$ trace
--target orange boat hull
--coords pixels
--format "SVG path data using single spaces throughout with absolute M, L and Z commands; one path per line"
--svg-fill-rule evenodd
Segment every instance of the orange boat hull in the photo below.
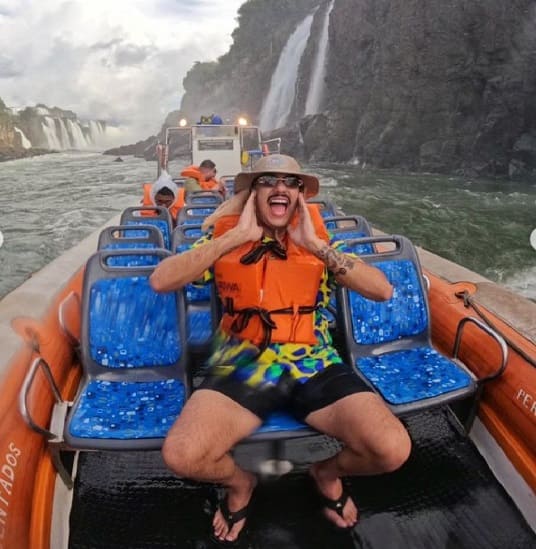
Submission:
M 56 474 L 42 436 L 32 431 L 26 424 L 19 411 L 18 400 L 22 382 L 32 361 L 37 356 L 36 343 L 40 354 L 51 367 L 55 379 L 65 399 L 73 398 L 80 376 L 80 369 L 72 366 L 76 364 L 73 348 L 59 326 L 58 317 L 58 305 L 72 290 L 80 296 L 83 273 L 81 269 L 58 294 L 42 320 L 18 319 L 12 324 L 25 342 L 13 358 L 1 383 L 0 422 L 0 549 L 48 549 L 50 545 L 50 527 Z M 536 369 L 511 349 L 506 371 L 500 378 L 488 384 L 484 392 L 479 412 L 479 417 L 532 489 L 536 491 L 536 409 Z M 475 315 L 454 294 L 461 289 L 475 290 L 475 286 L 467 283 L 450 284 L 428 272 L 431 281 L 430 300 L 433 339 L 438 348 L 451 356 L 457 326 L 462 317 Z M 500 355 L 498 345 L 474 326 L 468 325 L 459 356 L 479 377 L 490 374 L 497 368 Z M 53 397 L 44 376 L 39 374 L 29 398 L 32 415 L 38 424 L 47 426 L 53 403 Z M 536 358 L 536 346 L 499 319 L 489 313 L 501 330 L 531 356 Z

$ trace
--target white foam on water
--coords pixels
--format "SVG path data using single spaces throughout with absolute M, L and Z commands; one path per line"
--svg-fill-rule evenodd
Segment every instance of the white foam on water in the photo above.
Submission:
M 511 276 L 502 283 L 507 286 L 517 293 L 532 300 L 536 300 L 536 265 L 526 268 Z M 536 251 L 535 253 L 535 264 L 536 262 Z

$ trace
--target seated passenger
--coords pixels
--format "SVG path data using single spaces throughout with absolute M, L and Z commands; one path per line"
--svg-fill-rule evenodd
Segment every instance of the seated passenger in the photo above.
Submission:
M 184 206 L 184 196 L 185 192 L 184 188 L 178 188 L 167 172 L 162 172 L 159 178 L 153 184 L 147 183 L 143 185 L 144 195 L 141 202 L 145 206 L 161 206 L 166 207 L 175 223 L 179 210 Z
M 222 183 L 216 179 L 216 167 L 215 163 L 208 159 L 202 161 L 198 167 L 193 165 L 186 168 L 181 171 L 181 176 L 188 178 L 184 185 L 185 191 L 189 192 L 205 190 L 216 190 L 224 194 L 225 189 Z
M 272 410 L 285 409 L 318 431 L 336 437 L 344 446 L 337 455 L 312 465 L 309 472 L 316 486 L 325 517 L 340 528 L 352 528 L 358 520 L 357 507 L 341 478 L 348 475 L 370 475 L 395 470 L 408 458 L 411 443 L 405 428 L 381 399 L 370 390 L 343 361 L 333 346 L 327 323 L 319 310 L 329 302 L 330 282 L 337 282 L 371 299 L 386 300 L 392 296 L 392 286 L 380 270 L 329 245 L 327 233 L 316 208 L 307 208 L 306 199 L 318 194 L 319 181 L 315 176 L 303 173 L 295 159 L 284 155 L 270 155 L 259 160 L 250 172 L 239 173 L 235 180 L 236 197 L 232 204 L 220 209 L 214 232 L 189 251 L 163 260 L 151 276 L 150 283 L 156 291 L 173 291 L 200 277 L 213 275 L 224 310 L 209 362 L 211 372 L 188 400 L 181 414 L 167 435 L 163 450 L 165 462 L 179 476 L 223 484 L 227 492 L 213 519 L 214 536 L 221 542 L 235 542 L 244 527 L 257 477 L 237 465 L 229 452 L 236 443 L 254 433 Z

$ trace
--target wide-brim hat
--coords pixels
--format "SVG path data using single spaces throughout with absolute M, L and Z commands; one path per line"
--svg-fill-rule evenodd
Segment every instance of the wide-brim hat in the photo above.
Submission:
M 299 164 L 295 159 L 289 156 L 280 154 L 273 154 L 261 158 L 254 164 L 251 172 L 240 172 L 235 178 L 235 193 L 250 189 L 254 180 L 259 176 L 268 173 L 280 173 L 297 176 L 303 181 L 304 187 L 304 196 L 308 199 L 318 194 L 319 188 L 319 181 L 317 177 L 309 174 L 303 173 Z

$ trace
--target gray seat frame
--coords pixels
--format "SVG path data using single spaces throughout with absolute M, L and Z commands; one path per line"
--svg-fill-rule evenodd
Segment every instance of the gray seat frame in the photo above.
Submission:
M 150 243 L 154 244 L 154 248 L 165 248 L 163 236 L 160 230 L 155 225 L 114 225 L 105 228 L 100 232 L 97 249 L 104 250 L 109 245 L 115 243 L 123 243 L 131 245 L 134 250 L 137 244 L 141 244 Z M 128 236 L 128 231 L 138 231 L 143 230 L 149 231 L 147 237 L 133 236 Z
M 360 259 L 371 265 L 381 261 L 390 260 L 408 260 L 412 262 L 417 272 L 421 295 L 425 305 L 428 320 L 426 329 L 420 333 L 397 340 L 374 344 L 359 344 L 354 340 L 352 318 L 350 308 L 349 289 L 339 286 L 337 290 L 337 298 L 341 314 L 341 327 L 345 337 L 348 360 L 356 373 L 373 391 L 378 392 L 366 376 L 362 374 L 356 364 L 360 357 L 366 357 L 427 346 L 434 348 L 431 338 L 431 319 L 426 287 L 419 259 L 415 248 L 408 238 L 398 235 L 375 236 L 346 241 L 349 247 L 359 244 L 378 244 L 395 243 L 395 249 L 368 255 L 360 255 Z M 477 325 L 498 342 L 502 352 L 502 358 L 500 366 L 492 375 L 479 380 L 457 357 L 463 329 L 465 322 L 460 324 L 456 338 L 454 358 L 445 357 L 469 375 L 471 381 L 467 387 L 456 390 L 436 396 L 398 405 L 386 403 L 396 415 L 402 415 L 438 406 L 445 405 L 458 400 L 474 397 L 475 401 L 466 422 L 466 427 L 470 427 L 476 410 L 477 401 L 480 395 L 479 387 L 482 383 L 495 378 L 501 374 L 505 367 L 507 359 L 507 349 L 504 340 L 491 329 L 476 319 L 469 317 L 473 323 Z

